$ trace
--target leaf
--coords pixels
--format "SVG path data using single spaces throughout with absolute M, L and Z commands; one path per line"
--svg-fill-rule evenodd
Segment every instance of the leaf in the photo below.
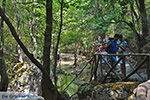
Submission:
M 101 29 L 106 30 L 107 30 L 107 27 L 104 27 Z
M 0 57 L 0 59 L 7 60 L 9 59 L 5 57 Z
M 8 48 L 9 52 L 9 54 L 10 54 L 14 55 L 14 51 L 12 49 Z

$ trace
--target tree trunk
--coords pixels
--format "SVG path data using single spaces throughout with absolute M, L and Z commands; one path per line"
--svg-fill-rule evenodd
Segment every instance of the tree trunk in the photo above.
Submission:
M 43 59 L 43 66 L 46 70 L 48 74 L 48 78 L 50 75 L 50 51 L 51 47 L 52 31 L 52 0 L 46 0 L 46 28 L 44 36 L 44 44 Z M 57 100 L 57 98 L 58 94 L 56 93 L 55 89 L 54 90 L 53 92 L 52 89 L 49 89 L 48 84 L 51 84 L 53 88 L 54 88 L 56 87 L 54 87 L 52 83 L 47 83 L 47 79 L 44 77 L 42 77 L 41 85 L 42 89 L 42 95 L 45 99 L 46 100 Z
M 144 37 L 148 36 L 148 32 L 149 32 L 148 26 L 147 15 L 145 7 L 145 3 L 144 0 L 139 0 L 139 10 L 141 19 L 142 27 L 142 34 Z
M 37 23 L 33 20 L 34 21 L 31 20 L 28 22 L 29 26 L 29 30 L 33 45 L 34 45 L 33 50 L 33 51 L 35 55 L 36 53 L 35 58 L 37 58 L 38 52 L 37 53 L 38 49 L 37 51 L 38 47 L 37 49 L 38 45 L 37 40 L 34 36 L 34 34 L 36 34 L 34 31 L 34 27 L 36 26 L 33 26 Z M 36 88 L 36 92 L 38 95 L 42 95 L 41 84 L 40 84 L 42 76 L 39 76 L 39 77 L 34 80 L 36 81 L 31 81 L 30 84 L 30 90 L 31 92 L 35 92 L 32 87 L 35 87 Z M 41 72 L 35 65 L 31 66 L 35 69 L 33 70 L 37 70 L 37 73 L 40 74 Z M 31 15 L 30 13 L 31 16 L 29 17 L 34 17 L 32 15 L 36 14 L 35 13 L 35 9 L 33 9 Z M 34 2 L 35 0 L 32 1 Z M 30 76 L 33 77 L 35 76 Z M 39 84 L 36 84 L 37 83 Z
M 0 29 L 1 37 L 0 52 L 0 58 L 1 56 L 0 61 L 0 72 L 1 78 L 0 87 L 0 91 L 7 91 L 8 85 L 8 77 L 6 73 L 6 71 L 5 60 L 3 59 L 4 55 L 3 51 L 4 43 L 4 30 L 3 32 L 4 28 L 4 21 L 2 17 L 1 19 L 1 23 L 0 27 L 1 25 Z M 5 10 L 6 0 L 3 0 L 3 10 L 5 13 Z
M 148 26 L 147 15 L 145 7 L 145 1 L 143 0 L 137 0 L 139 1 L 136 0 L 136 3 L 139 11 L 139 15 L 141 20 L 142 30 L 141 38 L 139 40 L 137 37 L 137 41 L 138 51 L 139 53 L 142 52 L 142 49 L 144 45 L 142 44 L 145 44 L 146 38 L 148 35 L 149 31 Z
M 57 100 L 57 94 L 53 92 L 56 92 L 54 91 L 50 91 L 49 87 L 47 85 L 47 80 L 43 78 L 45 77 L 42 77 L 41 85 L 42 89 L 42 96 L 43 96 L 45 100 Z
M 54 56 L 54 61 L 55 59 L 54 66 L 54 78 L 55 86 L 57 86 L 57 78 L 56 71 L 57 63 L 59 59 L 58 60 L 59 57 L 58 52 L 58 48 L 60 40 L 61 30 L 62 30 L 63 18 L 63 13 L 62 15 L 63 11 L 63 4 L 64 0 L 60 1 L 62 2 L 59 1 L 60 5 L 61 3 L 61 7 L 60 11 L 61 9 L 60 16 L 60 26 L 58 36 L 57 38 L 56 49 L 54 49 L 54 53 L 55 51 Z
M 77 49 L 77 44 L 75 43 L 74 56 L 74 65 L 73 63 L 75 69 L 77 66 L 77 59 L 78 61 L 77 56 L 78 51 L 77 53 L 78 47 Z
M 41 70 L 43 74 L 42 83 L 41 82 L 42 86 L 42 90 L 43 94 L 42 92 L 44 98 L 46 99 L 44 100 L 65 100 L 59 93 L 57 89 L 58 88 L 55 88 L 49 76 L 50 62 L 50 45 L 52 45 L 48 43 L 51 43 L 50 38 L 52 29 L 50 31 L 49 28 L 52 28 L 52 24 L 46 24 L 47 28 L 46 26 L 46 31 L 44 35 L 45 35 L 44 45 L 43 62 L 43 66 L 39 61 L 38 62 L 35 58 L 33 54 L 31 54 L 19 38 L 16 31 L 14 27 L 11 23 L 7 17 L 3 12 L 0 6 L 0 16 L 3 18 L 5 22 L 8 26 L 13 36 L 22 49 L 23 51 L 30 60 Z M 45 2 L 47 2 L 46 6 L 47 10 L 48 13 L 46 13 L 47 15 L 46 19 L 48 19 L 46 20 L 51 22 L 49 23 L 52 23 L 52 0 L 48 0 Z M 50 11 L 50 15 L 48 14 Z M 47 50 L 49 51 L 46 51 Z
M 15 8 L 16 6 L 17 10 L 15 13 L 16 13 L 17 25 L 17 30 L 19 34 L 19 39 L 22 40 L 21 32 L 20 21 L 21 20 L 19 11 L 18 10 L 18 6 L 16 0 L 14 0 Z M 17 50 L 18 48 L 18 53 L 19 59 L 17 59 L 21 62 L 23 62 L 23 56 L 22 51 L 20 46 L 18 44 Z M 18 1 L 21 2 L 20 0 Z
M 38 52 L 37 51 L 38 44 L 37 46 L 37 40 L 34 36 L 33 34 L 36 34 L 34 30 L 36 22 L 37 21 L 32 20 L 30 21 L 29 22 L 30 35 L 32 39 L 32 41 L 34 45 L 34 51 L 37 55 Z M 33 17 L 34 20 L 34 16 L 31 15 L 35 15 L 35 9 L 32 9 L 32 13 L 30 14 L 31 16 L 29 17 Z M 35 0 L 32 1 L 35 2 Z

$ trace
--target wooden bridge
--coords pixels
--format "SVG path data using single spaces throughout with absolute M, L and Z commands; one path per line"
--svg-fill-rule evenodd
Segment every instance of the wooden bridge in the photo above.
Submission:
M 130 78 L 129 77 L 136 73 L 144 82 L 145 80 L 140 73 L 137 72 L 138 70 L 142 68 L 143 69 L 146 69 L 146 74 L 148 79 L 150 79 L 150 54 L 148 53 L 136 53 L 120 54 L 107 54 L 95 53 L 94 57 L 89 60 L 76 76 L 65 88 L 64 90 L 66 90 L 70 85 L 71 83 L 72 85 L 73 81 L 75 81 L 89 64 L 91 65 L 91 76 L 90 81 L 94 80 L 95 81 L 99 80 L 98 81 L 103 84 L 104 83 L 106 83 L 106 81 L 110 75 L 111 72 L 112 74 L 116 76 L 118 80 L 114 80 L 118 82 L 119 81 L 128 81 L 126 80 Z M 123 75 L 118 75 L 118 72 L 117 74 L 115 67 L 116 69 L 116 65 L 117 67 L 119 63 L 123 58 L 125 60 L 122 60 L 127 62 L 125 62 L 123 62 L 125 68 L 126 67 L 128 67 L 125 65 L 129 64 L 131 66 L 127 66 L 130 67 L 131 67 L 132 71 L 129 73 L 127 73 L 124 77 L 120 77 Z M 114 56 L 118 57 L 118 59 L 115 63 L 111 64 L 110 65 L 109 61 L 106 61 L 104 57 L 106 56 L 110 56 L 108 57 Z M 102 67 L 103 60 L 106 63 L 109 68 L 105 75 L 104 75 Z M 135 62 L 132 63 L 132 65 L 128 62 L 126 61 L 128 61 L 129 57 L 131 60 L 131 58 L 134 59 Z M 100 73 L 100 77 L 97 76 L 97 72 L 99 71 Z M 100 70 L 98 70 L 98 67 L 100 67 Z M 126 63 L 128 64 L 124 64 Z M 124 71 L 126 71 L 125 69 Z M 143 65 L 143 68 L 142 67 Z
M 92 62 L 93 63 L 91 69 L 91 80 L 94 79 L 94 80 L 98 80 L 102 83 L 105 83 L 107 78 L 110 74 L 111 72 L 117 77 L 118 77 L 119 80 L 117 81 L 125 81 L 131 76 L 135 73 L 136 73 L 140 76 L 139 77 L 143 78 L 142 77 L 137 71 L 143 66 L 147 66 L 145 67 L 147 72 L 147 76 L 150 80 L 150 54 L 146 53 L 138 53 L 122 54 L 104 54 L 96 53 L 94 56 L 94 58 Z M 126 68 L 125 60 L 126 61 L 129 59 L 127 58 L 131 58 L 131 57 L 135 58 L 136 63 L 135 61 L 134 64 L 134 65 L 127 66 L 130 67 L 132 66 L 132 71 L 123 77 L 119 77 L 121 76 L 117 74 L 115 70 L 117 65 L 118 65 L 121 60 L 125 61 L 123 62 L 123 66 Z M 104 57 L 107 57 L 105 56 L 110 56 L 108 57 L 114 56 L 119 58 L 115 63 L 111 64 L 110 65 L 109 61 L 106 61 Z M 103 70 L 102 65 L 103 62 L 105 62 L 109 68 L 109 69 L 106 73 L 106 75 L 103 74 Z M 99 71 L 100 75 L 100 77 L 99 77 L 100 79 L 97 79 L 97 71 L 98 71 Z M 101 70 L 97 70 L 99 66 L 101 68 L 99 69 Z M 125 72 L 126 70 L 124 69 L 125 74 L 127 72 Z M 128 64 L 130 63 L 128 62 L 127 62 Z

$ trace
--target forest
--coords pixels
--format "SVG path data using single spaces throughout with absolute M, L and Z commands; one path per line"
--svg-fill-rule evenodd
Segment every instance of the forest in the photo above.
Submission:
M 133 92 L 140 83 L 150 80 L 150 4 L 150 0 L 0 0 L 0 91 L 4 92 L 35 93 L 47 100 L 135 100 L 136 96 Z M 127 41 L 127 46 L 124 54 L 104 54 L 98 53 L 102 46 L 106 47 L 110 37 L 113 38 L 116 34 L 122 35 L 123 39 Z M 113 56 L 118 57 L 116 63 L 110 65 L 103 57 L 106 56 L 110 57 Z M 124 60 L 125 69 L 122 70 L 120 62 Z M 103 69 L 102 65 L 103 61 L 106 63 L 107 67 Z M 136 99 L 140 100 L 144 99 Z

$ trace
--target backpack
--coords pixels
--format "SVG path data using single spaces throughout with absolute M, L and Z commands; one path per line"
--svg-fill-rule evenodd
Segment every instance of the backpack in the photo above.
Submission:
M 112 53 L 113 50 L 112 45 L 113 44 L 109 45 L 106 49 L 107 54 L 108 53 Z M 113 39 L 108 39 L 112 42 Z

